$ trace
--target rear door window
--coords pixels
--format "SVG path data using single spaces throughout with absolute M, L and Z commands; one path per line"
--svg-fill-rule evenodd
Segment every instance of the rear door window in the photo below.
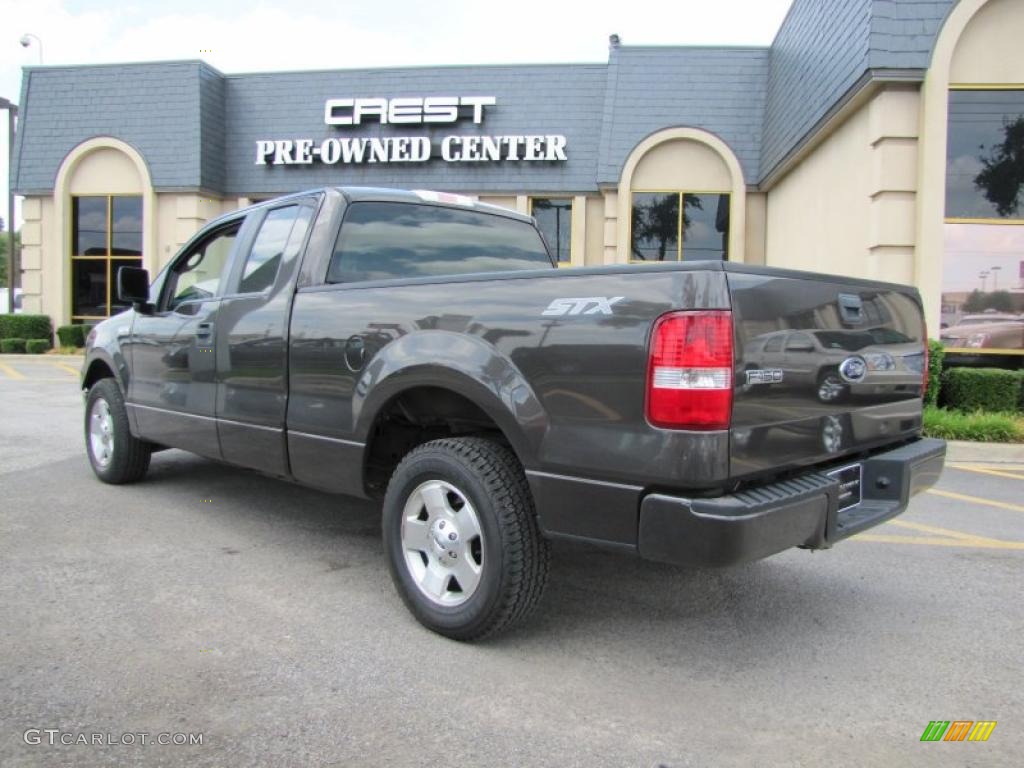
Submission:
M 271 210 L 265 217 L 244 265 L 238 289 L 238 293 L 256 293 L 271 287 L 275 282 L 281 263 L 295 255 L 301 246 L 310 222 L 313 211 L 308 206 L 291 205 Z
M 341 227 L 328 272 L 327 282 L 334 283 L 546 268 L 553 266 L 539 232 L 530 223 L 498 215 L 438 206 L 383 202 L 357 202 L 350 205 Z

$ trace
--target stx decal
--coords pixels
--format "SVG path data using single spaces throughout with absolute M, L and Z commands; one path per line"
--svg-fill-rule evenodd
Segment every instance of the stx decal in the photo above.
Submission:
M 609 316 L 613 314 L 612 306 L 626 298 L 622 296 L 612 297 L 557 298 L 553 300 L 543 312 L 541 316 L 553 317 L 600 314 Z

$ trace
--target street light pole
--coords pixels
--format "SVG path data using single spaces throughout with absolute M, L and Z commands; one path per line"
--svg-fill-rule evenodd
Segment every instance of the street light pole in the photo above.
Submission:
M 15 123 L 17 112 L 17 106 L 4 98 L 0 97 L 0 108 L 5 108 L 8 113 L 8 139 L 9 143 L 8 184 L 8 215 L 7 219 L 8 237 L 7 269 L 8 275 L 8 311 L 13 313 L 15 306 L 15 248 L 14 215 L 14 187 L 13 172 L 15 129 Z

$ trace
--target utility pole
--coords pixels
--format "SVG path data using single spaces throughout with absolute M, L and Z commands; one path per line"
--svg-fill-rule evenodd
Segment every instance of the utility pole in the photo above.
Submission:
M 8 138 L 9 146 L 8 169 L 8 213 L 7 217 L 8 241 L 7 265 L 8 279 L 8 310 L 13 313 L 15 305 L 15 253 L 14 190 L 13 169 L 15 133 L 15 125 L 18 107 L 7 99 L 0 97 L 0 108 L 6 109 L 8 113 Z

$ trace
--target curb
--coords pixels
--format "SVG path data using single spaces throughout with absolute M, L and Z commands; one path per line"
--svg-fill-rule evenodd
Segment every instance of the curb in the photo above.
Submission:
M 1024 444 L 1016 443 L 992 443 L 949 440 L 947 444 L 946 462 L 953 462 L 1016 463 L 1024 463 Z

